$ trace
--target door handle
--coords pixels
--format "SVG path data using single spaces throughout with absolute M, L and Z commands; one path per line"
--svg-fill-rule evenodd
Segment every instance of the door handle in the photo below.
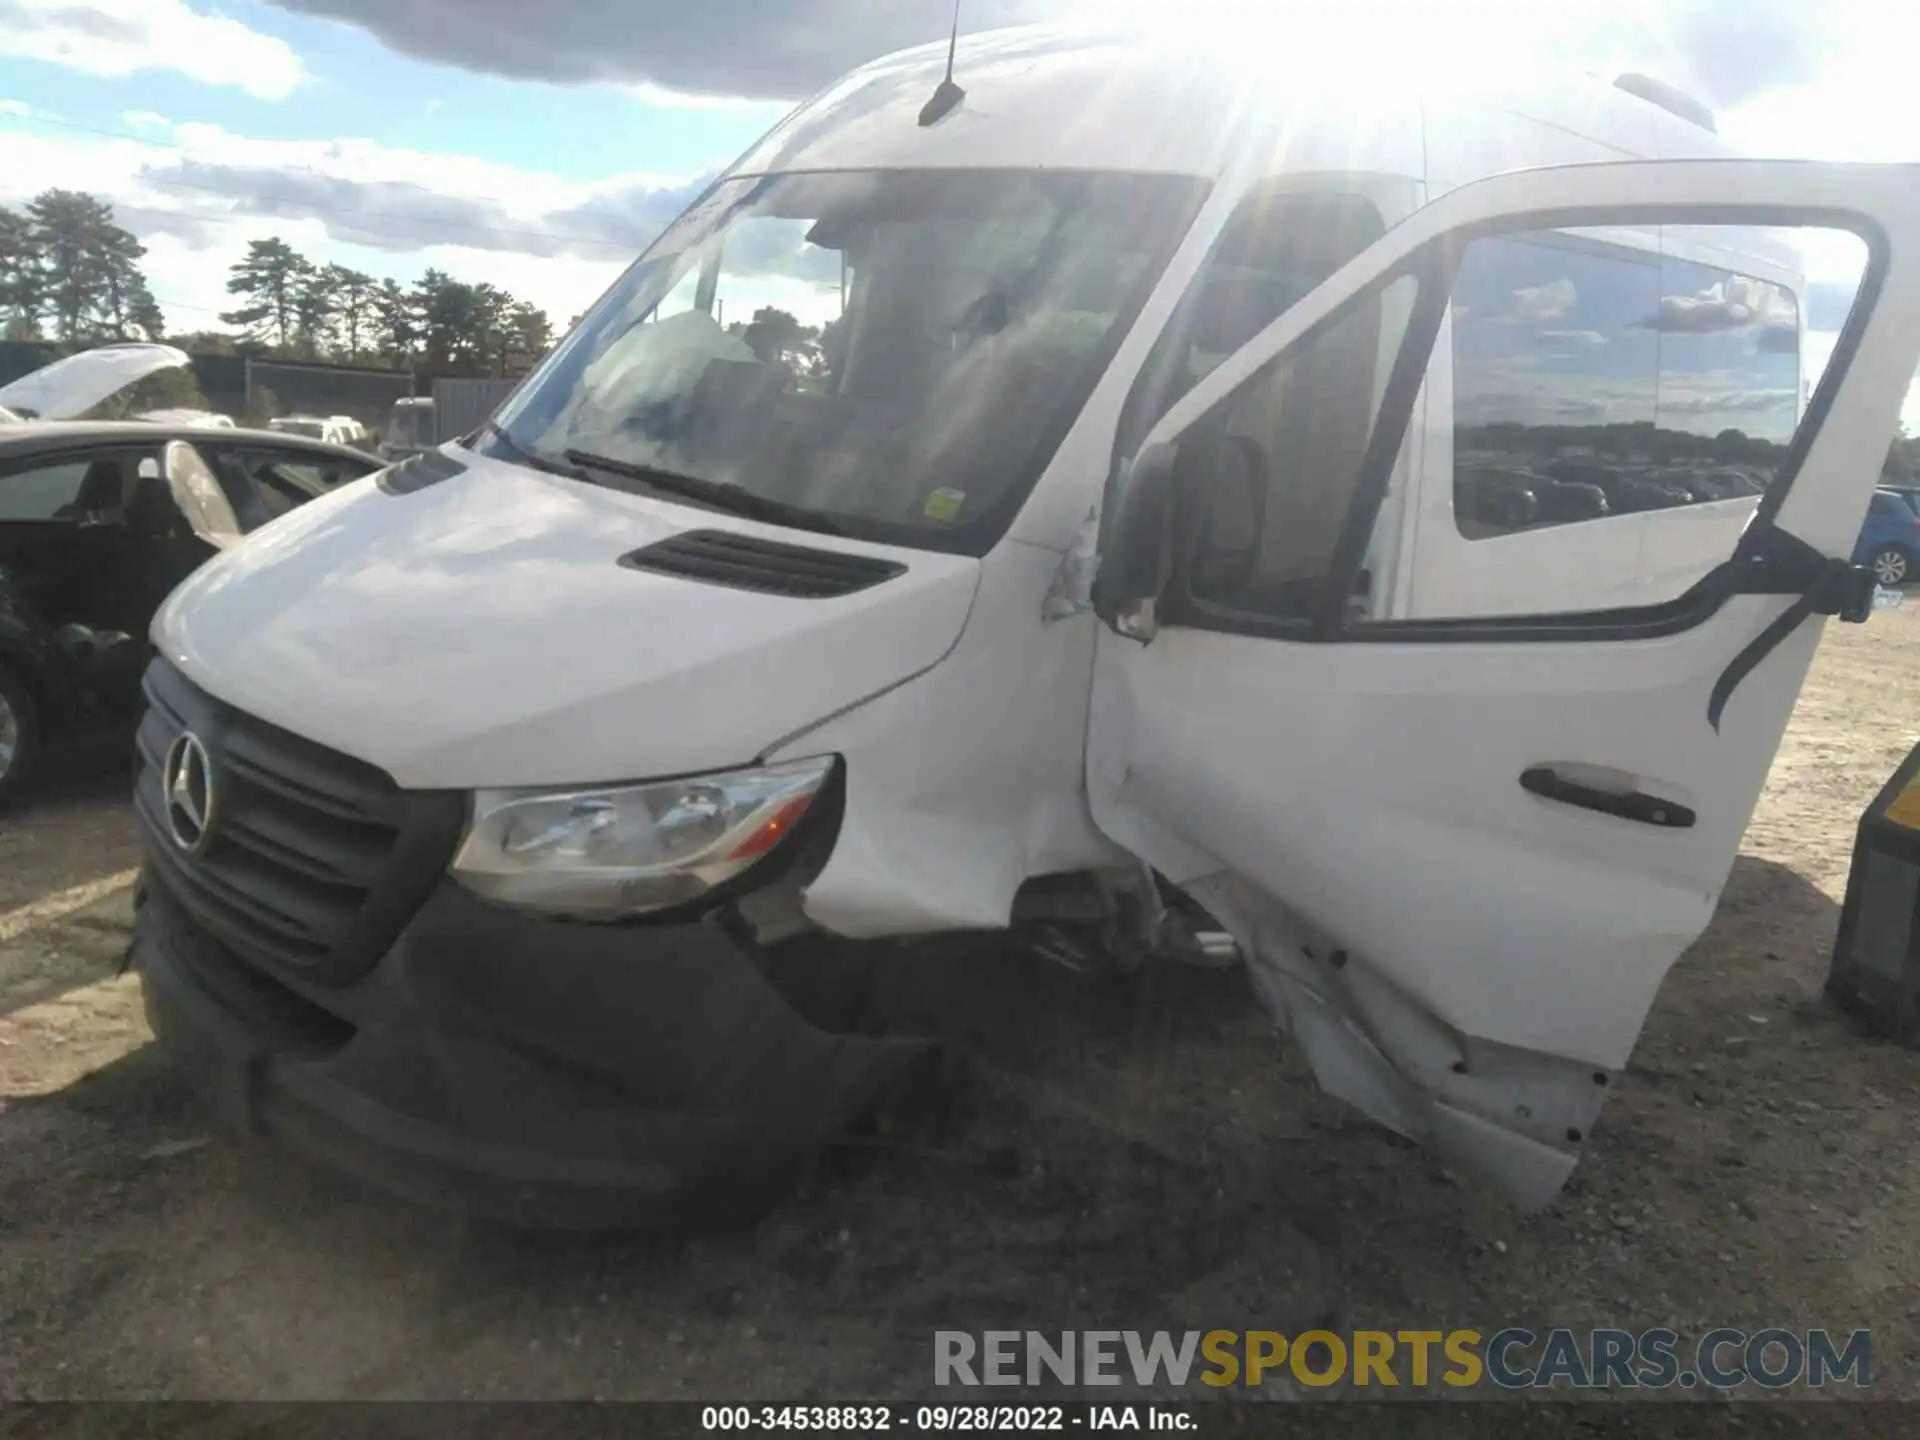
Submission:
M 1542 798 L 1661 828 L 1686 829 L 1695 826 L 1697 818 L 1693 809 L 1637 790 L 1609 791 L 1568 778 L 1550 766 L 1534 766 L 1524 771 L 1519 779 L 1523 788 Z

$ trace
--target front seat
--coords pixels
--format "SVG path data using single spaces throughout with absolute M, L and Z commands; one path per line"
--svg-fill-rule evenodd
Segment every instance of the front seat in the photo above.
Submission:
M 117 460 L 101 459 L 94 462 L 88 467 L 73 501 L 61 511 L 62 518 L 79 519 L 91 515 L 118 514 L 125 504 L 125 482 L 123 468 Z

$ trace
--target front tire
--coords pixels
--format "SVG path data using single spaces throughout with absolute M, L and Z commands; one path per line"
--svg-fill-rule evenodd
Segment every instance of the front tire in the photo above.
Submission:
M 20 794 L 37 757 L 41 734 L 41 717 L 37 699 L 17 672 L 0 663 L 0 807 L 4 807 Z
M 1887 588 L 1896 588 L 1905 584 L 1912 574 L 1912 559 L 1905 550 L 1897 546 L 1886 546 L 1876 551 L 1869 559 L 1868 567 L 1873 573 L 1878 584 Z

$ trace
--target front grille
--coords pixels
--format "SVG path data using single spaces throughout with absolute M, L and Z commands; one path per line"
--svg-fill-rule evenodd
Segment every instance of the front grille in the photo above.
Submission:
M 869 588 L 903 573 L 906 567 L 896 562 L 842 552 L 789 545 L 725 531 L 688 531 L 621 557 L 621 565 L 729 587 L 798 598 L 835 598 Z
M 451 858 L 465 820 L 465 797 L 457 792 L 405 791 L 378 768 L 325 748 L 228 706 L 198 688 L 165 659 L 155 659 L 145 677 L 146 710 L 137 737 L 142 766 L 135 792 L 151 869 L 195 922 L 241 958 L 324 984 L 347 984 L 373 968 L 429 894 Z M 196 854 L 181 846 L 169 821 L 162 772 L 175 739 L 190 731 L 208 752 L 213 800 L 204 843 Z

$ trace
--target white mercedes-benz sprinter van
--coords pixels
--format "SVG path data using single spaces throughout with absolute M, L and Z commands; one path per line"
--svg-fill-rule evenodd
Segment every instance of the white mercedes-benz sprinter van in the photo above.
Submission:
M 1864 619 L 1872 588 L 1846 561 L 1920 354 L 1920 169 L 1729 159 L 1703 113 L 1652 85 L 1564 76 L 1423 84 L 1318 54 L 1259 63 L 1111 38 L 1019 31 L 945 44 L 870 64 L 796 110 L 674 222 L 483 430 L 299 510 L 197 572 L 157 618 L 137 795 L 147 850 L 136 950 L 155 1030 L 237 1115 L 404 1191 L 530 1222 L 589 1225 L 701 1211 L 770 1183 L 901 1079 L 925 1045 L 838 1022 L 785 959 L 797 935 L 876 938 L 998 931 L 1074 964 L 1236 957 L 1327 1088 L 1530 1207 L 1549 1202 L 1574 1166 L 1668 967 L 1710 919 L 1827 615 Z

